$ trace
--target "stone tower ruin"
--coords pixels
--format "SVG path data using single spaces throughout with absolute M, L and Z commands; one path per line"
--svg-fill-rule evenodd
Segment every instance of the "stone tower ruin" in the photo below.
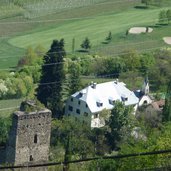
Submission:
M 21 165 L 29 163 L 38 163 L 46 161 L 48 161 L 49 151 L 50 142 L 51 126 L 51 111 L 47 109 L 38 107 L 35 103 L 34 101 L 26 101 L 21 103 L 20 111 L 18 111 L 13 114 L 13 121 L 6 152 L 6 162 L 12 164 L 17 165 Z

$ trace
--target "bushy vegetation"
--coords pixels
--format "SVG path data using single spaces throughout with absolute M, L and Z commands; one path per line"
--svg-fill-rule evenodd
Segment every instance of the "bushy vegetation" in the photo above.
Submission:
M 0 74 L 0 99 L 23 98 L 22 97 L 30 96 L 31 98 L 34 94 L 34 90 L 36 85 L 39 81 L 41 73 L 40 72 L 41 66 L 40 66 L 43 62 L 43 58 L 41 57 L 45 54 L 44 53 L 43 49 L 39 46 L 33 50 L 32 48 L 28 48 L 28 49 L 23 57 L 19 60 L 16 72 L 9 72 L 11 73 L 5 72 Z
M 2 146 L 6 145 L 6 144 L 8 137 L 10 129 L 11 124 L 12 126 L 12 121 L 11 117 L 5 118 L 0 116 L 0 146 L 4 145 Z
M 171 50 L 163 45 L 162 38 L 168 34 L 169 26 L 164 26 L 170 24 L 170 9 L 158 8 L 164 4 L 158 0 L 141 1 L 148 9 L 138 2 L 135 3 L 140 6 L 129 5 L 135 9 L 129 10 L 127 2 L 120 4 L 125 10 L 121 13 L 121 8 L 117 11 L 113 11 L 118 5 L 118 1 L 110 1 L 107 6 L 105 15 L 96 13 L 92 5 L 92 19 L 87 18 L 76 22 L 68 21 L 60 25 L 55 23 L 51 24 L 41 24 L 36 28 L 37 24 L 30 26 L 36 29 L 10 39 L 6 40 L 1 40 L 2 48 L 7 49 L 12 56 L 14 48 L 16 53 L 20 53 L 12 46 L 17 46 L 21 48 L 26 48 L 24 55 L 20 56 L 16 67 L 9 72 L 4 71 L 0 72 L 0 108 L 11 107 L 4 99 L 17 99 L 16 106 L 21 100 L 21 98 L 34 98 L 35 96 L 47 107 L 53 111 L 53 117 L 58 117 L 58 119 L 53 119 L 52 124 L 51 149 L 50 160 L 59 162 L 80 159 L 85 159 L 88 157 L 101 157 L 105 155 L 129 154 L 132 153 L 169 149 L 171 142 L 170 133 L 171 107 L 170 90 L 171 85 L 170 81 L 171 75 Z M 100 115 L 104 118 L 106 124 L 103 128 L 90 130 L 90 124 L 77 118 L 64 116 L 64 110 L 65 100 L 72 94 L 84 87 L 88 85 L 91 78 L 95 78 L 102 82 L 107 78 L 114 79 L 118 78 L 127 84 L 129 88 L 133 90 L 140 89 L 145 76 L 149 76 L 150 90 L 153 94 L 162 93 L 166 94 L 166 104 L 163 111 L 159 114 L 151 109 L 150 116 L 146 117 L 149 113 L 144 105 L 141 110 L 140 108 L 135 118 L 132 114 L 132 107 L 127 107 L 117 101 L 115 107 L 112 111 L 103 110 Z M 32 18 L 73 8 L 86 6 L 97 3 L 103 2 L 103 0 L 85 1 L 76 0 L 72 1 L 65 1 L 53 0 L 49 1 L 33 0 L 26 1 L 22 0 L 10 0 L 0 2 L 2 11 L 2 18 L 18 15 L 33 21 Z M 171 161 L 169 155 L 163 154 L 150 157 L 137 157 L 115 160 L 99 160 L 87 163 L 83 163 L 81 167 L 65 164 L 66 168 L 74 171 L 79 169 L 92 171 L 97 170 L 129 170 L 142 169 L 155 166 L 161 167 L 162 166 L 170 165 Z M 11 123 L 11 119 L 5 111 L 0 111 L 4 113 L 0 119 L 0 145 L 5 145 Z M 155 26 L 153 33 L 148 34 L 132 35 L 128 34 L 128 28 L 132 27 L 133 23 L 138 26 L 140 25 L 144 26 L 151 25 Z M 162 46 L 162 48 L 145 52 L 140 51 L 155 47 Z M 79 8 L 68 17 L 79 16 L 76 12 L 83 8 Z M 59 15 L 53 14 L 54 19 L 64 17 L 61 12 Z M 159 13 L 159 23 L 152 23 L 151 21 L 156 19 Z M 8 8 L 15 8 L 14 13 L 8 13 Z M 41 42 L 45 45 L 45 49 L 41 46 L 36 46 Z M 65 48 L 68 51 L 72 49 L 72 53 L 66 53 Z M 24 109 L 29 112 L 35 109 Z M 97 7 L 97 8 L 101 13 L 103 9 Z M 135 137 L 135 131 L 139 136 Z M 31 44 L 34 48 L 27 46 Z M 170 3 L 166 0 L 162 2 Z M 81 13 L 81 17 L 86 15 Z M 9 47 L 13 47 L 10 52 Z M 4 52 L 0 51 L 1 56 Z

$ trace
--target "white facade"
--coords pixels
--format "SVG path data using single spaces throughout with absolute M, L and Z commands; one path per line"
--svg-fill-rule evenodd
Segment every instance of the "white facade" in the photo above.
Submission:
M 149 83 L 148 78 L 145 78 L 143 85 L 141 90 L 137 90 L 135 94 L 137 94 L 137 96 L 139 99 L 138 107 L 145 105 L 148 105 L 152 103 L 152 100 L 150 96 L 149 95 L 149 91 L 150 87 L 149 89 Z
M 100 112 L 104 110 L 105 109 L 110 110 L 115 106 L 115 102 L 117 101 L 121 101 L 127 106 L 131 105 L 135 107 L 138 103 L 139 102 L 139 98 L 135 96 L 134 92 L 130 91 L 123 82 L 113 81 L 112 82 L 108 82 L 99 84 L 92 84 L 84 89 L 74 94 L 67 100 L 65 108 L 65 115 L 72 115 L 76 117 L 82 118 L 90 122 L 92 128 L 97 127 L 101 127 L 105 124 L 103 120 L 104 119 L 100 119 Z
M 146 95 L 142 96 L 142 97 L 139 102 L 139 106 L 147 105 L 152 103 L 152 99 L 147 95 Z

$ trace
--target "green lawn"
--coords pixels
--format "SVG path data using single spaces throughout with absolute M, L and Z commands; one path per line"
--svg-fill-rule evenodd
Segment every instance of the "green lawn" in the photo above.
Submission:
M 3 36 L 1 37 L 7 36 L 7 38 L 0 38 L 0 69 L 3 69 L 16 66 L 17 62 L 19 58 L 24 55 L 24 51 L 23 47 L 22 49 L 16 46 L 18 45 L 13 44 L 9 44 L 10 41 L 13 41 L 13 38 L 17 38 L 17 36 L 26 35 L 26 37 L 32 36 L 33 33 L 39 33 L 40 31 L 40 35 L 43 39 L 42 35 L 44 31 L 47 32 L 50 30 L 53 32 L 53 29 L 73 23 L 76 24 L 77 22 L 76 20 L 72 21 L 71 18 L 86 17 L 97 17 L 98 15 L 102 15 L 109 14 L 115 12 L 115 13 L 119 13 L 124 10 L 127 10 L 131 8 L 140 3 L 136 0 L 134 0 L 130 2 L 122 3 L 116 0 L 106 0 L 106 2 L 104 3 L 92 3 L 92 5 L 76 8 L 72 8 L 44 16 L 42 17 L 29 19 L 29 20 L 23 16 L 19 16 L 11 17 L 11 13 L 6 19 L 0 20 L 0 37 Z M 51 37 L 44 43 L 40 37 L 39 38 L 39 43 L 44 45 L 48 48 L 49 47 L 52 40 L 60 37 L 56 34 L 55 34 L 55 29 L 53 33 L 50 33 Z M 28 45 L 32 45 L 32 42 L 31 42 L 27 42 L 31 40 L 24 40 L 25 48 L 27 47 L 26 43 L 26 41 Z M 22 0 L 19 2 L 24 3 L 22 2 L 27 2 L 26 4 L 27 6 L 30 1 L 22 1 Z M 94 0 L 97 2 L 101 2 L 103 0 Z M 50 20 L 56 20 L 52 22 L 45 22 Z M 67 41 L 68 46 L 67 50 L 70 50 L 69 46 L 70 46 Z M 42 22 L 35 22 L 37 21 L 44 21 Z M 78 45 L 79 46 L 79 42 L 76 42 Z M 39 1 L 35 1 L 33 2 L 37 2 Z M 69 36 L 72 37 L 72 35 Z M 1 1 L 0 4 L 2 3 Z M 76 36 L 76 31 L 75 34 Z
M 11 67 L 15 67 L 17 63 L 17 62 L 21 57 L 24 53 L 25 50 L 20 48 L 14 47 L 16 46 L 12 46 L 5 40 L 7 39 L 0 39 L 0 69 L 5 69 Z
M 31 20 L 21 19 L 22 23 L 17 23 L 20 19 L 15 19 L 16 23 L 10 25 L 6 28 L 4 24 L 2 28 L 0 26 L 0 33 L 5 31 L 12 35 L 7 38 L 0 41 L 0 68 L 6 68 L 10 67 L 15 66 L 18 60 L 24 53 L 24 49 L 30 46 L 34 47 L 40 44 L 44 46 L 48 50 L 51 44 L 53 39 L 65 38 L 66 49 L 69 53 L 71 51 L 72 43 L 72 39 L 75 38 L 75 46 L 76 50 L 80 50 L 80 45 L 82 41 L 85 37 L 89 37 L 92 44 L 92 53 L 99 53 L 103 55 L 114 54 L 120 53 L 126 49 L 131 49 L 144 50 L 159 47 L 166 46 L 163 42 L 162 37 L 171 35 L 170 26 L 155 28 L 153 33 L 148 34 L 134 35 L 130 35 L 125 38 L 125 31 L 131 27 L 138 26 L 154 26 L 157 22 L 159 11 L 165 8 L 152 7 L 148 9 L 143 9 L 133 8 L 136 6 L 141 4 L 137 1 L 127 2 L 123 3 L 119 3 L 119 1 L 114 1 L 110 0 L 105 4 L 94 4 L 90 6 L 86 7 L 74 8 L 67 11 L 64 11 L 54 14 L 47 15 L 43 17 L 35 18 Z M 102 43 L 110 30 L 112 33 L 113 39 L 110 44 L 102 44 Z M 9 19 L 2 22 L 10 22 L 13 20 Z M 35 22 L 38 21 L 48 21 L 51 20 L 51 22 Z M 74 18 L 80 18 L 81 19 L 71 19 Z
M 83 19 L 70 21 L 62 25 L 57 25 L 57 26 L 53 28 L 49 27 L 48 29 L 44 30 L 37 31 L 34 33 L 27 34 L 22 36 L 18 36 L 9 40 L 9 43 L 13 45 L 21 48 L 25 48 L 29 46 L 36 46 L 37 44 L 41 44 L 43 45 L 48 49 L 53 39 L 58 38 L 64 38 L 66 43 L 66 47 L 67 51 L 71 50 L 72 39 L 75 38 L 76 40 L 76 48 L 78 49 L 82 41 L 85 37 L 89 37 L 92 43 L 92 45 L 97 45 L 101 43 L 104 39 L 109 31 L 110 31 L 115 35 L 122 32 L 125 33 L 126 29 L 127 29 L 133 26 L 145 25 L 154 24 L 156 19 L 157 19 L 160 9 L 146 10 L 140 10 L 135 9 L 127 11 L 117 14 L 111 14 L 99 16 L 94 17 L 90 19 Z
M 16 46 L 20 48 L 26 48 L 29 46 L 35 47 L 36 45 L 41 44 L 47 49 L 49 48 L 51 43 L 53 39 L 58 38 L 58 39 L 63 38 L 65 39 L 66 49 L 69 53 L 71 51 L 72 39 L 75 38 L 75 46 L 77 50 L 80 49 L 80 45 L 82 41 L 85 37 L 89 37 L 93 46 L 96 48 L 105 48 L 104 44 L 102 47 L 102 43 L 110 30 L 114 36 L 112 44 L 106 46 L 109 50 L 111 46 L 127 46 L 128 43 L 135 43 L 144 42 L 144 46 L 148 41 L 153 41 L 155 42 L 160 41 L 161 46 L 162 38 L 163 34 L 169 36 L 170 33 L 168 27 L 156 28 L 154 29 L 154 33 L 146 35 L 130 36 L 127 38 L 124 37 L 125 31 L 131 27 L 138 26 L 144 26 L 153 25 L 157 22 L 158 14 L 161 9 L 158 8 L 156 9 L 145 10 L 133 9 L 116 14 L 116 13 L 110 14 L 112 13 L 99 16 L 95 16 L 89 19 L 73 20 L 69 21 L 64 24 L 51 27 L 47 28 L 43 30 L 37 30 L 34 32 L 20 36 L 14 37 L 8 41 L 11 45 Z M 142 48 L 142 45 L 139 46 Z
M 23 99 L 14 99 L 10 100 L 0 100 L 0 116 L 4 117 L 8 117 L 10 114 L 16 110 L 15 107 L 20 106 L 20 104 L 22 100 Z

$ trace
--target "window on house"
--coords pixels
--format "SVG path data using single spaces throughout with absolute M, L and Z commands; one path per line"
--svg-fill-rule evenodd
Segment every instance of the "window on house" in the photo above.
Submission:
M 78 101 L 79 106 L 81 103 L 81 101 Z
M 86 103 L 86 108 L 88 108 L 88 105 Z
M 30 157 L 30 161 L 33 161 L 33 158 L 31 154 Z
M 84 114 L 85 117 L 88 117 L 88 113 L 86 111 Z
M 98 118 L 98 114 L 94 114 L 94 119 L 97 118 Z
M 71 98 L 71 101 L 73 101 L 73 98 Z
M 103 105 L 103 103 L 101 102 L 96 102 L 96 103 L 98 107 L 102 107 Z
M 73 107 L 72 106 L 68 106 L 68 110 L 71 111 L 73 111 Z
M 159 104 L 159 108 L 162 109 L 163 109 L 163 105 L 161 104 Z
M 80 114 L 80 109 L 76 109 L 76 113 L 79 114 Z
M 38 140 L 37 134 L 35 134 L 34 137 L 34 143 L 36 144 Z
M 116 100 L 109 99 L 109 104 L 114 105 L 115 101 Z
M 121 97 L 121 98 L 123 102 L 128 101 L 128 97 L 124 96 Z
M 147 105 L 147 100 L 146 100 L 142 103 L 145 105 Z

